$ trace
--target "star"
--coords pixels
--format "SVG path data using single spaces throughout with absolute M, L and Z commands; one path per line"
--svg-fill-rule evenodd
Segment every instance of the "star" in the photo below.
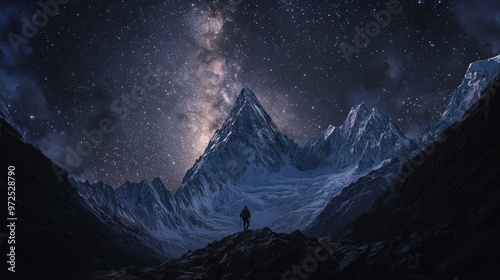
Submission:
M 283 133 L 301 145 L 320 134 L 325 127 L 341 125 L 351 108 L 363 102 L 369 107 L 376 107 L 390 116 L 407 135 L 414 137 L 447 106 L 452 91 L 460 84 L 469 63 L 496 55 L 500 52 L 497 27 L 487 21 L 496 19 L 500 3 L 494 0 L 484 0 L 480 6 L 463 1 L 400 1 L 403 8 L 401 14 L 392 14 L 390 20 L 360 53 L 352 56 L 352 62 L 347 62 L 339 47 L 343 41 L 354 45 L 355 28 L 377 20 L 372 14 L 387 8 L 388 1 L 351 2 L 311 1 L 217 1 L 205 0 L 184 2 L 166 1 L 90 1 L 85 5 L 68 2 L 38 35 L 21 45 L 18 55 L 13 50 L 7 36 L 10 32 L 22 35 L 23 23 L 19 15 L 33 15 L 39 7 L 28 1 L 7 0 L 0 3 L 0 19 L 9 23 L 0 32 L 0 96 L 10 111 L 31 133 L 45 154 L 55 161 L 64 163 L 68 147 L 76 151 L 78 144 L 87 141 L 92 144 L 92 151 L 81 158 L 81 163 L 70 173 L 76 178 L 103 181 L 117 188 L 126 181 L 138 181 L 159 177 L 170 190 L 178 188 L 186 172 L 202 154 L 215 131 L 224 121 L 241 89 L 249 85 Z M 106 134 L 103 125 L 115 129 Z

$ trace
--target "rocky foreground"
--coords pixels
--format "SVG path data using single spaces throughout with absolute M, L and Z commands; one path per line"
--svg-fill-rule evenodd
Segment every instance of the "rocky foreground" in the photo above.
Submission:
M 453 279 L 457 276 L 446 272 L 447 268 L 453 258 L 450 258 L 450 251 L 459 250 L 458 246 L 466 233 L 461 221 L 449 221 L 436 229 L 406 237 L 360 245 L 347 241 L 336 243 L 329 242 L 328 239 L 314 239 L 306 237 L 298 231 L 290 234 L 275 233 L 267 228 L 238 233 L 212 243 L 206 247 L 186 254 L 179 259 L 167 262 L 155 268 L 141 268 L 131 267 L 117 271 L 99 271 L 91 274 L 83 275 L 79 279 L 216 279 L 224 280 L 235 279 L 394 279 Z M 475 271 L 473 275 L 480 276 L 482 271 Z M 484 271 L 484 278 L 491 272 Z

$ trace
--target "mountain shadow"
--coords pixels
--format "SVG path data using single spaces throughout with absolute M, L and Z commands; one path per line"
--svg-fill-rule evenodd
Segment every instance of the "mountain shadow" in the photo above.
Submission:
M 6 208 L 0 225 L 5 230 L 7 224 L 15 223 L 15 244 L 8 244 L 2 240 L 1 244 L 2 252 L 10 252 L 10 246 L 15 245 L 15 274 L 11 272 L 8 279 L 72 279 L 77 273 L 133 265 L 151 265 L 160 263 L 160 258 L 151 247 L 154 247 L 154 241 L 136 227 L 124 223 L 114 217 L 97 217 L 88 209 L 75 189 L 68 181 L 67 174 L 59 168 L 36 148 L 24 142 L 16 129 L 4 118 L 0 116 L 0 164 L 1 168 L 0 179 L 1 190 L 0 199 L 6 202 L 8 192 L 15 191 L 15 203 L 11 218 L 16 217 L 17 221 L 8 221 Z M 9 165 L 14 172 L 11 177 L 15 180 L 15 189 L 8 189 L 8 183 L 7 172 Z

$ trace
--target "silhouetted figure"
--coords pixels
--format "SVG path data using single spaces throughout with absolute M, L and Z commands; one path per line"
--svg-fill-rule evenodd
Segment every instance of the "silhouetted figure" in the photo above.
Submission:
M 244 231 L 248 230 L 249 226 L 250 218 L 250 212 L 247 206 L 244 206 L 244 207 L 240 213 L 240 216 L 243 221 Z

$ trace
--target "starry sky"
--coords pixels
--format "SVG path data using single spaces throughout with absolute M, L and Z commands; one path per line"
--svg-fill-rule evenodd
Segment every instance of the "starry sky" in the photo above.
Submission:
M 61 1 L 56 14 L 54 5 L 48 5 L 45 10 L 35 1 L 3 0 L 0 4 L 0 95 L 17 121 L 28 129 L 42 151 L 61 166 L 67 167 L 76 178 L 103 181 L 117 188 L 127 180 L 136 182 L 159 177 L 169 189 L 177 189 L 185 173 L 203 152 L 212 135 L 224 120 L 242 87 L 249 85 L 282 131 L 301 146 L 330 125 L 341 125 L 350 109 L 361 102 L 382 110 L 410 137 L 416 136 L 425 125 L 443 111 L 454 88 L 459 85 L 470 62 L 500 54 L 500 0 L 471 0 L 441 1 L 422 0 L 400 1 L 401 12 L 391 14 L 391 20 L 378 30 L 369 29 L 375 36 L 347 60 L 340 46 L 344 43 L 354 46 L 355 27 L 364 28 L 373 18 L 372 11 L 388 10 L 388 1 L 281 0 L 265 1 L 241 0 L 187 0 L 169 1 L 153 0 Z M 75 157 L 70 151 L 81 153 Z M 40 27 L 32 26 L 34 20 Z

